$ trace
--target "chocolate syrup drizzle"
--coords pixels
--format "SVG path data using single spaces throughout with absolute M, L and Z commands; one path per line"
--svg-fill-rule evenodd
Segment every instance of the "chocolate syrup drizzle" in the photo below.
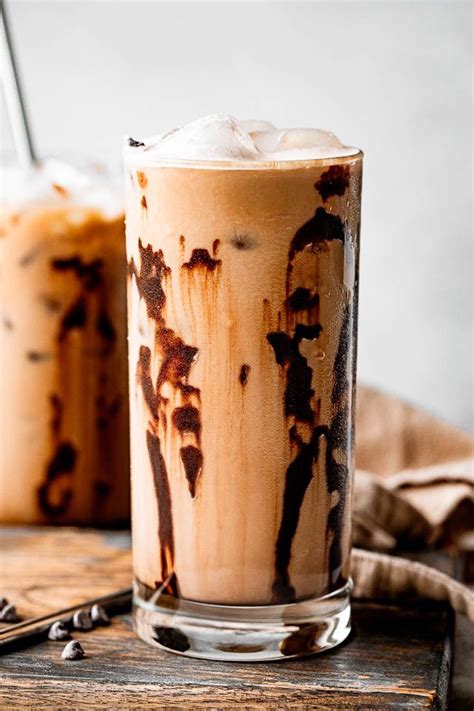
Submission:
M 297 450 L 286 471 L 282 516 L 275 548 L 275 575 L 272 589 L 274 602 L 281 604 L 295 601 L 295 591 L 290 581 L 289 570 L 292 543 L 298 525 L 301 506 L 307 489 L 313 477 L 313 464 L 319 459 L 321 438 L 326 439 L 326 473 L 328 494 L 338 491 L 339 499 L 328 515 L 327 536 L 331 543 L 329 549 L 330 587 L 338 586 L 341 581 L 341 539 L 349 471 L 345 464 L 339 464 L 334 455 L 337 449 L 343 451 L 345 460 L 350 444 L 348 398 L 349 383 L 347 369 L 351 343 L 352 305 L 346 305 L 334 368 L 334 379 L 331 397 L 335 414 L 330 424 L 318 423 L 317 413 L 319 409 L 312 386 L 313 371 L 300 349 L 302 339 L 316 340 L 323 330 L 319 321 L 319 295 L 301 287 L 291 291 L 291 276 L 295 254 L 310 246 L 315 252 L 320 244 L 334 240 L 345 242 L 345 228 L 340 218 L 319 207 L 312 218 L 296 232 L 289 248 L 285 304 L 288 323 L 291 313 L 306 313 L 309 324 L 297 323 L 291 335 L 281 330 L 268 333 L 266 337 L 273 349 L 277 364 L 284 369 L 286 384 L 284 396 L 285 416 L 292 419 L 289 436 L 292 451 Z M 311 431 L 309 439 L 304 439 L 298 424 L 310 425 Z
M 197 266 L 203 266 L 209 270 L 214 271 L 221 263 L 221 259 L 215 259 L 210 256 L 209 252 L 205 249 L 193 249 L 190 260 L 182 265 L 183 268 L 190 270 Z M 215 243 L 219 241 L 217 240 L 213 243 L 215 247 Z
M 162 574 L 166 592 L 178 596 L 178 587 L 176 577 L 173 570 L 174 552 L 174 542 L 172 513 L 171 494 L 165 462 L 161 450 L 159 437 L 147 430 L 146 435 L 146 440 L 152 471 L 159 512 L 158 533 L 160 544 L 160 557 Z
M 321 174 L 319 180 L 315 183 L 315 187 L 321 196 L 324 203 L 333 195 L 343 196 L 349 186 L 350 170 L 349 166 L 345 165 L 332 165 L 328 170 Z
M 164 428 L 168 425 L 162 405 L 166 405 L 167 400 L 162 394 L 162 387 L 166 383 L 179 393 L 182 404 L 174 409 L 171 415 L 171 422 L 182 438 L 192 436 L 195 443 L 184 445 L 179 449 L 191 497 L 196 496 L 199 477 L 202 470 L 203 458 L 200 446 L 201 440 L 200 393 L 199 389 L 188 383 L 190 371 L 198 352 L 198 348 L 187 344 L 171 329 L 167 327 L 163 313 L 166 299 L 162 281 L 171 274 L 170 268 L 165 264 L 162 251 L 154 252 L 150 244 L 145 247 L 139 239 L 140 271 L 132 258 L 128 266 L 129 276 L 135 278 L 139 295 L 145 302 L 148 316 L 155 322 L 155 341 L 157 350 L 161 353 L 161 364 L 155 384 L 151 376 L 151 350 L 145 346 L 140 347 L 137 368 L 137 380 L 141 388 L 146 405 L 152 418 L 151 429 L 146 431 L 147 443 L 157 500 L 159 523 L 158 531 L 163 582 L 156 582 L 157 587 L 164 584 L 164 591 L 174 595 L 179 595 L 178 584 L 173 568 L 174 560 L 174 542 L 170 487 L 164 459 L 162 455 L 160 441 L 157 435 L 158 421 Z M 207 250 L 193 250 L 190 262 L 182 266 L 189 270 L 199 265 L 213 270 L 220 261 L 211 258 Z
M 59 501 L 53 502 L 54 490 L 58 490 L 58 482 L 63 479 L 66 483 L 73 474 L 78 455 L 77 450 L 70 441 L 60 441 L 60 435 L 63 413 L 63 404 L 58 395 L 54 394 L 49 397 L 52 413 L 50 427 L 53 440 L 57 442 L 54 453 L 47 467 L 44 481 L 38 488 L 37 494 L 39 505 L 44 514 L 52 517 L 62 515 L 68 510 L 73 497 L 73 491 L 69 486 L 65 486 L 60 492 Z
M 251 369 L 250 365 L 244 363 L 241 367 L 239 375 L 239 382 L 240 382 L 243 387 L 247 384 L 249 375 Z
M 99 305 L 99 310 L 94 324 L 94 328 L 103 345 L 103 356 L 108 355 L 113 351 L 117 335 L 106 307 L 106 287 L 103 274 L 104 264 L 103 259 L 96 259 L 86 262 L 78 254 L 69 257 L 52 259 L 50 266 L 54 271 L 71 273 L 78 281 L 80 285 L 79 294 L 65 311 L 61 318 L 57 335 L 57 341 L 60 348 L 66 347 L 69 333 L 74 330 L 81 330 L 85 328 L 88 320 L 88 302 L 92 294 L 96 295 L 96 301 Z M 64 490 L 58 503 L 52 503 L 53 487 L 60 477 L 73 475 L 79 454 L 75 446 L 70 441 L 61 441 L 60 434 L 63 406 L 57 394 L 50 397 L 53 414 L 51 429 L 54 446 L 54 452 L 46 468 L 44 480 L 37 490 L 38 505 L 45 515 L 58 517 L 67 513 L 73 498 L 73 489 L 69 488 Z M 103 430 L 107 423 L 103 410 L 105 399 L 101 391 L 101 386 L 105 381 L 99 376 L 99 394 L 96 400 L 97 413 L 96 422 L 98 429 Z M 98 479 L 93 485 L 101 504 L 111 492 L 113 486 Z M 48 308 L 53 312 L 60 306 L 53 298 L 46 295 L 43 299 Z M 30 360 L 37 362 L 44 359 L 44 355 L 33 351 L 26 354 Z M 59 354 L 59 363 L 67 358 L 67 354 Z
M 188 445 L 180 448 L 180 456 L 187 476 L 189 491 L 193 499 L 196 495 L 196 485 L 198 477 L 202 469 L 203 457 L 201 450 L 199 448 L 192 445 Z

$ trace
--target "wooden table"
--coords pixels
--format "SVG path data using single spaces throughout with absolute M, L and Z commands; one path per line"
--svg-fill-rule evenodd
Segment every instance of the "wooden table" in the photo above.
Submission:
M 0 657 L 0 709 L 48 708 L 57 709 L 231 708 L 324 709 L 444 709 L 447 703 L 451 657 L 453 621 L 450 611 L 444 606 L 423 604 L 417 607 L 402 607 L 371 602 L 353 602 L 354 631 L 348 643 L 326 654 L 298 660 L 253 664 L 208 662 L 175 656 L 147 646 L 133 634 L 129 613 L 115 618 L 110 626 L 76 634 L 87 655 L 82 661 L 68 662 L 61 660 L 62 643 L 46 641 L 24 650 Z M 37 615 L 127 586 L 131 577 L 129 539 L 127 532 L 105 532 L 62 528 L 25 529 L 3 528 L 0 532 L 0 594 L 9 598 L 24 616 Z

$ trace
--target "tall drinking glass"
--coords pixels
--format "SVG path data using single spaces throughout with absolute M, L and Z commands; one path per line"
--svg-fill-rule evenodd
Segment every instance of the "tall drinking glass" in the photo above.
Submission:
M 183 655 L 224 660 L 262 660 L 311 654 L 338 645 L 350 632 L 350 557 L 359 236 L 362 153 L 356 149 L 332 150 L 317 159 L 277 158 L 162 159 L 136 140 L 125 151 L 130 363 L 134 616 L 137 633 L 149 643 Z

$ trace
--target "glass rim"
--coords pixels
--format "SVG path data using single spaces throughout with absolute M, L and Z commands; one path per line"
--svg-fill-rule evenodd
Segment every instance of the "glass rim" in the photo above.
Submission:
M 124 157 L 124 169 L 131 169 L 146 170 L 160 168 L 196 169 L 226 171 L 256 172 L 261 171 L 281 171 L 355 163 L 362 161 L 364 154 L 361 149 L 354 148 L 354 152 L 347 155 L 337 156 L 330 156 L 315 158 L 287 160 L 264 161 L 226 160 L 210 161 L 195 159 L 167 159 L 143 160 L 143 154 L 132 157 L 128 151 Z

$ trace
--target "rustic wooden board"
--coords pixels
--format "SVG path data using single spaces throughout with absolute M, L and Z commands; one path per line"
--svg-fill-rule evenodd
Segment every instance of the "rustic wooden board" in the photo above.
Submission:
M 354 602 L 354 632 L 349 642 L 338 649 L 321 656 L 263 664 L 235 664 L 211 663 L 174 656 L 147 646 L 134 636 L 129 615 L 117 616 L 110 627 L 76 634 L 87 654 L 86 659 L 76 662 L 61 661 L 62 642 L 47 642 L 0 658 L 0 708 L 89 708 L 93 709 L 144 708 L 250 708 L 257 707 L 339 709 L 441 709 L 446 707 L 451 656 L 452 616 L 444 606 L 398 607 L 374 603 Z M 127 586 L 130 579 L 130 558 L 127 534 L 71 529 L 0 529 L 0 593 L 10 598 L 24 615 L 39 614 L 76 601 Z

